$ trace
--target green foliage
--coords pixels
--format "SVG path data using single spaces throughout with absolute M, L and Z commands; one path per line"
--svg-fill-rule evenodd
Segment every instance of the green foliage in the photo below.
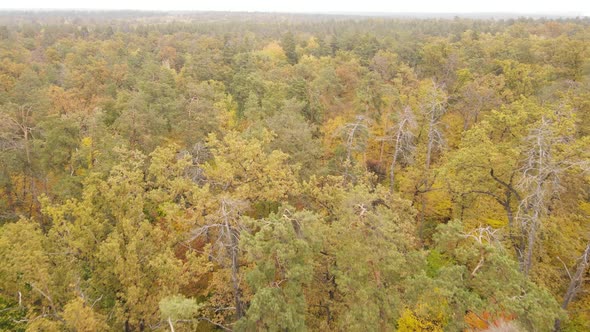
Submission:
M 250 330 L 256 328 L 272 330 L 280 330 L 285 329 L 298 331 L 306 329 L 305 316 L 307 309 L 307 302 L 304 295 L 304 289 L 311 282 L 313 273 L 313 255 L 317 248 L 318 217 L 308 212 L 291 212 L 292 207 L 282 207 L 277 214 L 270 215 L 267 219 L 249 221 L 254 226 L 258 224 L 260 228 L 254 236 L 248 235 L 243 238 L 242 245 L 250 260 L 261 262 L 245 275 L 253 293 L 247 313 L 244 319 L 238 322 L 236 330 Z
M 296 64 L 298 60 L 298 56 L 296 52 L 296 43 L 295 38 L 292 32 L 287 32 L 283 37 L 281 45 L 283 48 L 290 64 Z
M 24 332 L 26 326 L 24 322 L 18 322 L 24 320 L 26 313 L 26 309 L 18 307 L 18 302 L 14 302 L 8 301 L 4 298 L 0 296 L 0 331 L 5 331 Z
M 163 298 L 159 303 L 159 309 L 163 319 L 181 320 L 182 319 L 187 320 L 194 319 L 198 313 L 200 309 L 200 307 L 195 299 L 185 298 L 180 295 L 176 295 L 169 297 Z
M 465 233 L 460 223 L 456 221 L 439 226 L 435 239 L 436 248 L 444 255 L 448 256 L 456 263 L 442 268 L 436 279 L 440 282 L 449 282 L 456 283 L 457 277 L 465 281 L 451 292 L 449 300 L 469 310 L 477 312 L 488 312 L 494 315 L 515 315 L 517 320 L 529 330 L 551 330 L 556 319 L 562 317 L 562 312 L 557 302 L 547 291 L 539 287 L 529 280 L 519 270 L 518 265 L 506 252 L 488 228 L 475 230 L 470 233 Z M 461 314 L 461 309 L 454 314 Z M 454 289 L 447 286 L 444 289 Z
M 440 331 L 512 329 L 549 331 L 559 322 L 563 331 L 587 330 L 590 310 L 586 262 L 581 255 L 587 246 L 590 215 L 590 93 L 587 19 L 464 19 L 328 18 L 320 15 L 195 13 L 174 14 L 127 12 L 107 13 L 53 13 L 0 14 L 0 330 L 21 331 L 197 330 Z

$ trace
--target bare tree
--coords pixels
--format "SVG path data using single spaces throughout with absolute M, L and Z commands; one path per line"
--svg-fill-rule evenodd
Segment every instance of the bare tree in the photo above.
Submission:
M 383 140 L 393 141 L 394 145 L 394 150 L 392 156 L 392 161 L 390 167 L 390 192 L 394 191 L 395 169 L 399 160 L 408 163 L 412 160 L 415 150 L 415 131 L 417 127 L 417 123 L 413 112 L 409 106 L 406 106 L 403 111 L 399 115 L 399 119 L 397 124 L 391 128 L 393 135 L 381 138 Z
M 497 234 L 498 230 L 488 226 L 486 227 L 479 227 L 468 233 L 462 235 L 463 237 L 472 239 L 479 244 L 479 248 L 480 258 L 476 266 L 472 271 L 470 275 L 473 277 L 483 266 L 485 262 L 486 255 L 486 251 L 483 245 L 486 244 L 494 245 L 501 248 Z
M 245 209 L 247 205 L 244 201 L 236 200 L 225 198 L 221 198 L 218 213 L 214 215 L 215 221 L 195 230 L 192 237 L 189 242 L 200 236 L 204 236 L 207 238 L 214 238 L 212 242 L 214 251 L 210 257 L 214 258 L 221 265 L 230 268 L 232 287 L 236 316 L 237 321 L 244 316 L 245 312 L 242 297 L 241 281 L 239 273 L 240 267 L 240 255 L 239 244 L 241 232 L 245 230 L 244 226 L 241 222 L 241 214 Z
M 239 217 L 236 202 L 227 201 L 223 198 L 221 206 L 221 215 L 223 224 L 222 235 L 224 236 L 225 240 L 223 244 L 225 247 L 230 259 L 231 275 L 237 319 L 240 319 L 244 314 L 244 310 L 241 298 L 241 294 L 239 274 L 239 238 L 240 228 L 236 221 L 237 221 Z
M 532 130 L 530 135 L 525 139 L 529 144 L 529 148 L 526 154 L 526 159 L 522 168 L 522 177 L 518 185 L 525 194 L 520 203 L 517 215 L 517 219 L 521 228 L 522 244 L 519 255 L 522 271 L 528 275 L 532 265 L 534 249 L 543 217 L 547 215 L 547 207 L 552 195 L 556 195 L 560 190 L 559 181 L 560 175 L 564 170 L 563 163 L 557 162 L 552 148 L 559 143 L 563 143 L 564 138 L 555 134 L 551 122 L 543 117 L 538 127 Z
M 414 198 L 421 194 L 421 205 L 419 221 L 419 233 L 420 239 L 422 239 L 423 228 L 425 219 L 426 201 L 423 194 L 432 190 L 433 181 L 429 181 L 429 177 L 433 153 L 438 150 L 442 150 L 445 145 L 444 134 L 443 136 L 441 118 L 446 112 L 447 96 L 439 84 L 433 81 L 433 87 L 429 89 L 421 108 L 427 125 L 427 142 L 424 169 L 425 173 L 421 181 L 415 187 Z
M 356 117 L 356 121 L 352 123 L 347 123 L 342 127 L 342 131 L 344 135 L 346 149 L 345 172 L 346 177 L 350 177 L 349 169 L 352 162 L 352 155 L 353 151 L 360 151 L 364 150 L 365 146 L 366 140 L 369 134 L 366 118 L 360 115 Z
M 33 123 L 32 125 L 33 108 L 29 105 L 16 105 L 12 104 L 13 111 L 11 112 L 7 110 L 0 110 L 0 140 L 1 146 L 5 149 L 22 148 L 25 153 L 26 162 L 28 168 L 31 164 L 30 140 L 32 139 Z
M 34 129 L 35 131 L 33 106 L 29 104 L 18 105 L 13 103 L 9 103 L 0 108 L 0 151 L 16 151 L 24 155 L 24 159 L 22 171 L 25 178 L 23 183 L 21 197 L 15 192 L 18 204 L 28 205 L 29 214 L 32 215 L 34 209 L 39 207 L 35 204 L 38 194 L 38 190 L 33 172 L 32 161 L 32 152 L 31 152 Z M 26 199 L 29 193 L 31 199 Z
M 433 150 L 444 148 L 445 142 L 441 127 L 441 123 L 440 121 L 442 117 L 446 112 L 446 107 L 447 97 L 443 90 L 435 82 L 434 87 L 429 92 L 426 101 L 422 108 L 428 123 L 427 144 L 427 148 L 425 166 L 427 170 L 430 168 Z
M 570 282 L 562 303 L 561 307 L 566 310 L 570 302 L 573 301 L 581 289 L 584 281 L 584 277 L 590 266 L 590 241 L 589 241 L 583 254 L 579 258 L 577 264 L 576 272 L 572 276 L 569 272 L 566 267 L 570 280 Z M 556 318 L 554 329 L 556 331 L 561 331 L 561 320 Z

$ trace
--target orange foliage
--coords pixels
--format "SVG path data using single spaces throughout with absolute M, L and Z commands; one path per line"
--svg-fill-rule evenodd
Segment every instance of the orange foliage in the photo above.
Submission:
M 487 311 L 480 314 L 470 311 L 465 315 L 464 319 L 467 324 L 470 327 L 464 331 L 468 332 L 483 331 L 493 327 L 498 327 L 503 323 L 511 321 L 516 318 L 514 314 L 501 313 L 494 315 Z

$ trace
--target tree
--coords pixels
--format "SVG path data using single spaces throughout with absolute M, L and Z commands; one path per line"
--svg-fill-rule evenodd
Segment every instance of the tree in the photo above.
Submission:
M 460 99 L 458 103 L 457 108 L 463 118 L 463 130 L 466 130 L 473 125 L 481 120 L 482 113 L 499 107 L 501 100 L 499 93 L 502 88 L 503 82 L 500 76 L 486 75 L 481 77 L 477 77 L 460 88 Z
M 181 138 L 186 146 L 190 146 L 205 139 L 209 133 L 218 131 L 222 128 L 224 123 L 230 116 L 231 106 L 233 102 L 230 96 L 226 94 L 224 85 L 220 82 L 216 81 L 207 81 L 196 84 L 192 83 L 188 84 L 184 95 L 183 110 L 173 116 L 174 125 L 172 128 L 172 134 Z
M 286 206 L 279 209 L 278 213 L 272 214 L 266 219 L 245 221 L 253 228 L 259 228 L 255 234 L 245 234 L 242 239 L 242 245 L 250 261 L 260 262 L 246 273 L 246 279 L 253 292 L 245 317 L 237 323 L 236 330 L 267 329 L 271 330 L 284 329 L 298 331 L 306 329 L 306 322 L 307 302 L 303 291 L 312 281 L 314 252 L 318 250 L 318 238 L 322 235 L 317 233 L 318 217 L 308 212 L 291 212 L 294 208 Z
M 297 192 L 296 169 L 286 164 L 288 156 L 280 151 L 265 152 L 265 147 L 270 141 L 270 133 L 263 131 L 261 140 L 254 138 L 246 139 L 236 132 L 229 132 L 220 142 L 214 134 L 209 135 L 208 145 L 214 158 L 203 165 L 204 175 L 213 194 L 217 211 L 207 216 L 205 223 L 195 230 L 194 238 L 201 237 L 212 238 L 212 249 L 219 265 L 223 268 L 227 268 L 231 277 L 231 289 L 236 320 L 242 318 L 245 312 L 245 308 L 242 297 L 241 276 L 240 268 L 242 264 L 240 245 L 242 233 L 246 231 L 242 215 L 250 210 L 258 204 L 270 203 L 279 201 Z
M 201 213 L 201 190 L 184 175 L 190 163 L 186 157 L 178 158 L 178 151 L 173 147 L 156 149 L 150 156 L 150 163 L 146 166 L 146 157 L 137 151 L 118 150 L 120 162 L 114 166 L 105 180 L 97 174 L 87 177 L 80 200 L 73 199 L 60 204 L 50 204 L 44 200 L 44 214 L 52 220 L 52 226 L 47 235 L 50 249 L 65 254 L 53 256 L 51 262 L 56 265 L 47 279 L 53 280 L 59 296 L 51 296 L 58 311 L 58 302 L 63 306 L 66 323 L 75 326 L 101 326 L 99 315 L 110 311 L 112 315 L 109 325 L 127 330 L 142 329 L 159 322 L 158 303 L 163 298 L 176 294 L 208 265 L 191 250 L 185 251 L 181 257 L 177 252 L 177 244 L 190 238 L 189 232 L 197 222 L 193 216 Z M 102 309 L 101 314 L 89 310 L 89 306 Z M 84 319 L 79 322 L 76 317 Z
M 431 168 L 433 159 L 436 152 L 441 152 L 445 145 L 441 119 L 446 112 L 447 95 L 438 84 L 433 81 L 424 84 L 421 93 L 420 109 L 423 123 L 422 128 L 426 131 L 425 138 L 424 164 L 419 178 L 417 179 L 418 183 L 415 184 L 414 199 L 420 196 L 421 206 L 418 224 L 420 237 L 423 241 L 423 231 L 425 223 L 425 217 L 427 201 L 424 194 L 430 192 L 435 182 L 431 177 Z
M 46 316 L 56 318 L 60 309 L 54 298 L 54 289 L 51 284 L 51 272 L 50 261 L 45 249 L 47 241 L 37 224 L 22 218 L 19 222 L 4 225 L 0 232 L 0 253 L 4 258 L 0 264 L 0 288 L 2 292 L 2 297 L 10 299 L 19 308 L 26 309 L 26 321 L 29 322 Z
M 372 60 L 370 66 L 373 70 L 377 72 L 385 82 L 392 82 L 397 75 L 399 63 L 400 61 L 397 54 L 390 51 L 380 50 L 375 54 Z
M 304 103 L 296 101 L 295 99 L 290 99 L 285 102 L 281 110 L 264 121 L 265 126 L 273 133 L 274 137 L 270 144 L 270 149 L 283 151 L 290 156 L 289 161 L 290 164 L 299 164 L 300 168 L 301 176 L 306 177 L 316 172 L 319 167 L 319 160 L 321 156 L 321 146 L 319 141 L 314 136 L 316 130 L 315 126 L 308 123 L 303 116 Z
M 517 218 L 522 233 L 520 258 L 523 270 L 525 274 L 529 273 L 533 263 L 536 242 L 541 224 L 550 214 L 562 190 L 560 181 L 566 171 L 571 173 L 580 172 L 587 174 L 590 170 L 588 158 L 584 153 L 571 153 L 575 151 L 586 151 L 587 142 L 583 140 L 576 141 L 572 135 L 575 130 L 575 125 L 571 118 L 570 113 L 558 110 L 546 116 L 544 114 L 539 121 L 530 131 L 529 135 L 524 138 L 525 144 L 524 153 L 526 158 L 523 162 L 521 168 L 522 175 L 518 185 L 524 194 L 520 203 Z
M 518 186 L 527 194 L 522 199 L 520 203 L 517 217 L 523 238 L 521 248 L 524 252 L 519 253 L 524 273 L 528 274 L 532 266 L 534 249 L 538 235 L 540 224 L 547 213 L 551 198 L 559 189 L 559 178 L 562 170 L 555 160 L 554 151 L 556 145 L 565 143 L 564 137 L 556 136 L 549 119 L 543 117 L 538 127 L 532 129 L 530 135 L 525 139 L 530 147 L 525 151 L 526 159 L 522 168 L 523 175 Z
M 298 55 L 296 51 L 296 47 L 297 45 L 295 39 L 295 37 L 291 31 L 289 31 L 283 35 L 282 42 L 281 40 L 281 45 L 287 57 L 288 62 L 292 65 L 296 64 L 298 61 Z
M 89 332 L 94 331 L 106 331 L 107 327 L 103 319 L 94 312 L 92 306 L 88 304 L 81 298 L 76 298 L 64 306 L 64 319 L 68 328 L 77 331 L 85 331 Z
M 389 139 L 393 141 L 394 147 L 390 169 L 390 192 L 393 193 L 395 176 L 395 168 L 400 160 L 403 162 L 408 163 L 412 160 L 415 147 L 415 135 L 413 131 L 416 130 L 417 124 L 413 112 L 410 107 L 405 107 L 398 117 L 398 122 L 394 129 L 393 135 Z
M 561 306 L 562 309 L 566 310 L 568 306 L 576 297 L 582 288 L 584 280 L 584 276 L 587 272 L 588 268 L 590 265 L 590 244 L 589 242 L 582 255 L 579 257 L 574 275 L 568 274 L 570 278 L 570 282 L 566 292 L 563 299 Z M 556 331 L 561 331 L 561 320 L 556 318 L 554 329 Z
M 161 136 L 166 130 L 166 120 L 156 113 L 154 109 L 149 105 L 146 94 L 140 92 L 136 92 L 126 96 L 122 96 L 122 109 L 120 115 L 114 122 L 113 126 L 129 143 L 129 145 L 132 149 L 143 148 L 145 152 L 153 150 L 161 140 Z
M 517 262 L 511 259 L 501 245 L 498 238 L 498 231 L 486 226 L 466 233 L 459 222 L 453 221 L 444 226 L 440 224 L 434 237 L 435 246 L 433 252 L 441 253 L 443 257 L 429 262 L 434 280 L 423 279 L 422 282 L 435 283 L 427 285 L 418 283 L 417 287 L 424 287 L 440 289 L 439 296 L 422 297 L 422 301 L 439 301 L 445 304 L 442 309 L 447 311 L 446 315 L 457 315 L 464 316 L 467 311 L 482 315 L 484 311 L 493 318 L 512 317 L 528 330 L 551 330 L 554 319 L 562 315 L 559 306 L 553 297 L 545 290 L 537 286 L 520 271 Z M 456 329 L 464 327 L 465 322 L 455 318 L 446 327 Z M 421 276 L 414 280 L 420 283 Z M 407 293 L 412 294 L 413 290 Z
M 366 119 L 362 116 L 357 116 L 355 122 L 346 123 L 340 130 L 342 134 L 346 153 L 344 160 L 345 172 L 345 178 L 349 179 L 351 177 L 354 182 L 354 178 L 350 171 L 350 167 L 353 166 L 353 152 L 364 152 L 369 133 Z
M 388 193 L 387 189 L 380 187 L 370 194 L 370 189 L 360 184 L 344 194 L 335 211 L 335 219 L 332 223 L 328 232 L 328 253 L 334 257 L 333 265 L 330 269 L 335 282 L 338 299 L 334 306 L 335 323 L 337 328 L 363 329 L 367 328 L 375 330 L 393 326 L 401 308 L 401 300 L 397 291 L 403 284 L 413 266 L 413 254 L 405 255 L 415 247 L 414 211 L 410 207 L 408 202 Z

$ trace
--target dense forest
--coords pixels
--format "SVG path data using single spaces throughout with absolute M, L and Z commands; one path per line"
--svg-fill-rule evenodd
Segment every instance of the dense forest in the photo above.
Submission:
M 429 19 L 238 13 L 71 12 L 0 12 L 0 331 L 208 331 L 590 331 L 590 18 L 554 19 Z

